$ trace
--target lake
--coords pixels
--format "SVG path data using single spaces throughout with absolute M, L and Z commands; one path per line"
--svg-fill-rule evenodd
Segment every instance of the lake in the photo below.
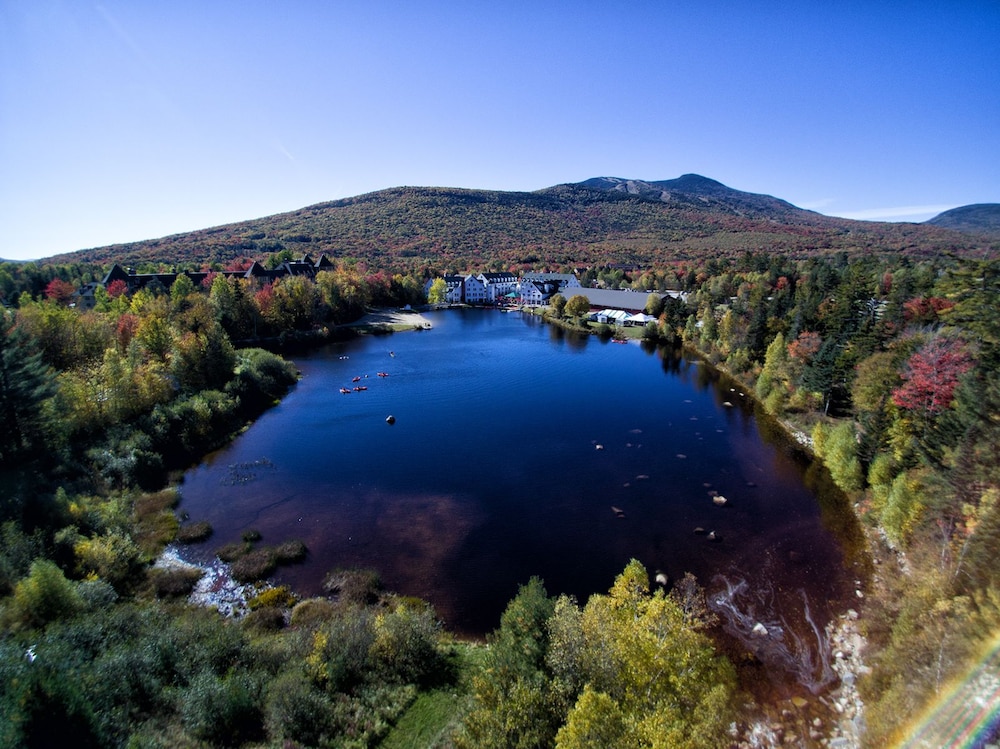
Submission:
M 853 519 L 841 496 L 813 489 L 816 469 L 770 426 L 762 430 L 749 397 L 709 367 L 674 350 L 574 335 L 526 313 L 467 309 L 428 313 L 433 330 L 362 338 L 332 345 L 295 359 L 303 378 L 291 393 L 228 446 L 185 474 L 181 508 L 194 520 L 208 520 L 216 531 L 208 542 L 185 550 L 187 557 L 203 560 L 250 528 L 261 531 L 265 544 L 301 538 L 310 550 L 306 563 L 282 569 L 276 579 L 304 594 L 317 594 L 326 571 L 339 567 L 375 568 L 389 590 L 429 600 L 450 630 L 477 637 L 497 627 L 505 605 L 532 575 L 542 578 L 550 594 L 569 593 L 584 601 L 592 592 L 605 592 L 632 557 L 675 580 L 688 571 L 696 575 L 730 638 L 759 657 L 762 666 L 818 690 L 832 679 L 821 633 L 830 616 L 845 609 L 854 594 L 857 562 L 844 556 Z M 765 639 L 751 633 L 758 622 L 769 630 Z

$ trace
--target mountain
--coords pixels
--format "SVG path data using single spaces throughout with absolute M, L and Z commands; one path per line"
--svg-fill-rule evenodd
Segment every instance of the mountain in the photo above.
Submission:
M 676 179 L 650 182 L 610 177 L 591 178 L 576 185 L 583 188 L 619 192 L 647 199 L 659 201 L 674 207 L 688 206 L 706 209 L 711 208 L 725 212 L 742 212 L 746 214 L 772 218 L 787 217 L 800 213 L 809 213 L 814 216 L 820 215 L 804 211 L 785 201 L 771 196 L 739 191 L 726 186 L 715 180 L 695 174 L 686 174 Z
M 767 251 L 800 256 L 827 252 L 990 255 L 1000 252 L 1000 243 L 934 225 L 864 222 L 824 216 L 770 196 L 742 192 L 700 175 L 685 175 L 677 179 L 658 182 L 601 177 L 574 184 L 562 184 L 534 192 L 511 192 L 429 187 L 399 187 L 307 207 L 292 212 L 151 240 L 84 250 L 50 259 L 58 262 L 227 264 L 238 258 L 257 258 L 280 251 L 362 260 L 374 268 L 423 272 L 427 270 L 589 265 L 612 263 L 660 265 L 676 260 Z
M 944 212 L 925 222 L 935 226 L 966 232 L 989 235 L 995 238 L 1000 238 L 1000 204 L 993 203 L 989 204 L 974 204 L 955 208 Z

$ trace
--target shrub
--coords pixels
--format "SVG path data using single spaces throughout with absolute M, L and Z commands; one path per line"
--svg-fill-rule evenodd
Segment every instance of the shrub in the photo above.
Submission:
M 58 619 L 71 616 L 81 608 L 83 603 L 73 583 L 69 581 L 54 562 L 47 560 L 37 560 L 31 564 L 29 575 L 15 585 L 13 603 L 11 610 L 16 625 L 31 627 L 38 627 Z
M 273 607 L 266 607 L 253 610 L 243 619 L 243 626 L 253 632 L 275 632 L 285 627 L 285 619 L 283 611 L 279 608 Z
M 140 486 L 146 488 L 153 488 L 163 484 L 164 468 L 163 459 L 148 435 L 129 426 L 121 425 L 110 430 L 105 443 L 88 451 L 87 456 L 99 474 L 109 486 L 118 487 Z
M 234 746 L 263 738 L 262 690 L 259 684 L 249 674 L 237 672 L 220 679 L 209 673 L 199 674 L 183 694 L 181 702 L 181 713 L 184 725 L 194 737 L 213 743 Z
M 88 699 L 82 692 L 76 680 L 66 678 L 54 669 L 31 668 L 17 684 L 10 685 L 12 691 L 16 690 L 17 694 L 5 695 L 8 700 L 16 701 L 17 707 L 8 715 L 9 721 L 0 735 L 5 746 L 34 747 L 98 747 L 103 744 L 96 732 L 94 717 Z
M 204 608 L 197 608 L 188 612 L 178 624 L 174 639 L 183 645 L 178 654 L 177 672 L 182 675 L 193 674 L 207 670 L 219 676 L 254 660 L 254 653 L 249 647 L 244 633 L 236 621 L 219 617 L 217 612 Z
M 743 348 L 739 348 L 732 352 L 726 359 L 726 365 L 733 374 L 737 375 L 750 371 L 752 364 L 752 359 L 749 352 Z
M 814 449 L 827 467 L 835 483 L 845 492 L 855 491 L 862 487 L 863 473 L 857 455 L 857 439 L 853 424 L 849 422 L 843 422 L 830 429 L 818 423 L 813 431 Z
M 235 375 L 225 388 L 227 392 L 239 398 L 245 409 L 258 410 L 271 404 L 285 394 L 290 386 L 296 382 L 296 373 L 293 366 L 275 354 L 261 349 L 246 349 L 239 352 Z
M 130 537 L 122 533 L 115 531 L 104 535 L 80 540 L 73 546 L 78 568 L 83 574 L 96 575 L 120 590 L 130 585 L 141 566 L 139 550 Z
M 253 610 L 265 608 L 290 608 L 296 604 L 297 599 L 290 589 L 285 585 L 266 589 L 251 599 L 248 603 L 249 608 Z
M 113 586 L 103 580 L 87 580 L 78 584 L 77 589 L 84 607 L 91 610 L 106 609 L 115 603 L 119 597 Z
M 232 396 L 216 391 L 207 390 L 190 397 L 179 398 L 167 405 L 160 404 L 154 408 L 149 420 L 149 428 L 156 433 L 156 445 L 169 462 L 176 465 L 192 456 L 204 453 L 221 442 L 222 438 L 236 426 L 238 403 Z
M 0 529 L 0 596 L 12 591 L 17 580 L 28 574 L 32 560 L 42 556 L 43 546 L 43 532 L 39 530 L 29 536 L 22 531 L 18 524 L 13 521 L 6 521 Z
M 254 529 L 249 529 L 242 534 L 242 540 L 247 543 L 251 544 L 261 540 L 262 536 L 258 530 Z
M 332 704 L 330 698 L 300 674 L 292 672 L 283 675 L 271 683 L 265 702 L 265 709 L 267 732 L 272 741 L 282 741 L 297 742 L 307 746 L 325 746 L 335 733 L 332 721 Z
M 366 676 L 372 673 L 370 653 L 375 636 L 372 616 L 368 609 L 353 609 L 333 619 L 321 630 L 314 633 L 312 650 L 306 660 L 308 672 L 316 684 L 323 686 L 330 692 L 347 691 L 363 682 Z
M 302 601 L 294 606 L 291 615 L 291 624 L 296 627 L 307 629 L 314 629 L 331 619 L 337 610 L 336 605 L 327 599 L 321 598 L 313 598 Z
M 376 669 L 385 681 L 391 683 L 419 683 L 439 669 L 441 659 L 437 649 L 440 626 L 430 605 L 419 608 L 401 604 L 391 613 L 377 615 L 375 622 L 375 638 L 371 648 L 371 655 L 376 663 Z

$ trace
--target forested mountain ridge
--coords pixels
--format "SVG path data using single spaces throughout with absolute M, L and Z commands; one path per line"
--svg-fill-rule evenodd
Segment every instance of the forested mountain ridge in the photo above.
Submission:
M 763 251 L 802 257 L 840 251 L 851 253 L 898 253 L 920 257 L 951 253 L 963 256 L 994 256 L 1000 249 L 1000 241 L 926 224 L 866 222 L 823 216 L 770 196 L 741 192 L 699 175 L 688 175 L 658 183 L 600 177 L 576 184 L 562 184 L 534 192 L 512 192 L 430 187 L 398 187 L 307 207 L 295 211 L 157 239 L 90 249 L 50 258 L 56 262 L 126 263 L 229 263 L 237 259 L 287 251 L 294 255 L 326 253 L 335 258 L 355 258 L 385 269 L 421 272 L 478 268 L 550 267 L 615 263 L 658 265 L 677 260 L 727 256 Z
M 1000 203 L 985 203 L 962 206 L 946 211 L 931 219 L 927 223 L 935 226 L 952 229 L 959 231 L 983 234 L 996 238 L 1000 238 Z
M 799 208 L 786 201 L 767 195 L 745 192 L 728 187 L 715 180 L 695 174 L 686 174 L 676 179 L 650 182 L 639 180 L 605 177 L 591 178 L 574 186 L 592 189 L 619 192 L 647 199 L 671 204 L 714 209 L 724 213 L 740 214 L 774 219 L 779 217 L 793 223 L 797 220 L 808 221 L 825 218 L 820 214 Z

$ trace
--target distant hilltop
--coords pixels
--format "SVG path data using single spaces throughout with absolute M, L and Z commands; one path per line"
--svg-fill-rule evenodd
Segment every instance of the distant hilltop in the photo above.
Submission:
M 816 214 L 799 208 L 788 202 L 771 196 L 740 191 L 729 187 L 715 180 L 696 174 L 686 174 L 673 180 L 650 181 L 605 177 L 592 178 L 575 185 L 584 188 L 617 192 L 667 203 L 687 203 L 705 208 L 711 207 L 722 210 L 740 210 L 774 217 L 783 216 L 787 217 L 802 212 Z
M 941 227 L 966 232 L 985 234 L 1000 238 L 1000 203 L 985 203 L 959 207 L 946 211 L 931 219 L 926 223 Z
M 944 225 L 860 221 L 831 217 L 797 207 L 776 197 L 737 190 L 700 175 L 690 174 L 659 182 L 603 176 L 526 193 L 434 187 L 399 187 L 305 207 L 295 211 L 156 239 L 85 250 L 50 258 L 58 262 L 202 264 L 217 263 L 225 266 L 241 259 L 257 259 L 281 253 L 288 258 L 311 254 L 366 262 L 373 267 L 396 271 L 414 271 L 477 268 L 559 268 L 627 263 L 647 267 L 685 260 L 768 252 L 802 257 L 833 252 L 903 254 L 920 257 L 945 253 L 982 257 L 1000 255 L 1000 236 L 962 231 Z

